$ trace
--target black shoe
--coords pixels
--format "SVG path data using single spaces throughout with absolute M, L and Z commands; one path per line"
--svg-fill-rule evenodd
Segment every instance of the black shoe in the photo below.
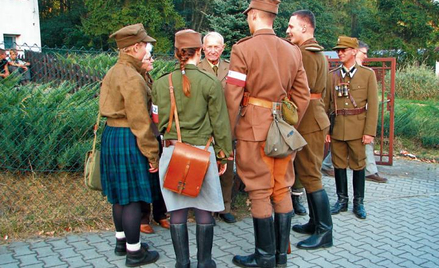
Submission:
M 230 213 L 226 213 L 224 214 L 219 214 L 219 216 L 224 222 L 229 223 L 234 223 L 236 222 L 236 218 Z
M 159 255 L 157 251 L 149 251 L 141 247 L 140 250 L 134 251 L 127 251 L 126 262 L 126 266 L 131 267 L 135 267 L 139 266 L 156 262 L 159 258 Z
M 125 256 L 127 251 L 126 250 L 126 239 L 116 239 L 116 246 L 114 251 L 115 255 L 120 256 Z M 147 250 L 149 249 L 149 245 L 145 242 L 142 242 L 141 244 L 141 248 L 143 248 Z
M 353 212 L 357 218 L 362 219 L 366 219 L 366 217 L 367 215 L 363 204 L 355 204 L 354 202 Z
M 292 199 L 293 207 L 295 215 L 296 214 L 302 216 L 307 214 L 307 212 L 305 208 L 302 204 L 300 200 L 300 195 L 291 194 Z

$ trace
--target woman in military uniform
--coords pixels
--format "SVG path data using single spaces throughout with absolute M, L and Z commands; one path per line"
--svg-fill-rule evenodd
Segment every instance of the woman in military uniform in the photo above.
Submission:
M 133 267 L 155 262 L 159 257 L 157 251 L 147 251 L 147 245 L 140 243 L 141 202 L 152 203 L 156 198 L 156 194 L 159 190 L 158 184 L 151 178 L 151 173 L 158 172 L 159 148 L 158 143 L 151 128 L 152 122 L 149 116 L 148 105 L 149 96 L 146 83 L 141 74 L 142 60 L 146 53 L 147 43 L 154 43 L 154 39 L 148 36 L 142 24 L 136 24 L 124 27 L 110 36 L 115 39 L 120 52 L 118 61 L 108 72 L 103 80 L 101 89 L 99 106 L 101 115 L 107 118 L 106 125 L 102 135 L 101 150 L 101 178 L 103 193 L 113 206 L 113 218 L 116 230 L 116 255 L 126 255 L 126 266 Z
M 223 198 L 215 156 L 224 160 L 232 153 L 231 132 L 228 117 L 227 109 L 221 84 L 213 75 L 200 70 L 196 66 L 201 57 L 201 34 L 192 30 L 183 30 L 175 33 L 175 56 L 180 63 L 172 73 L 172 80 L 180 125 L 182 141 L 200 148 L 204 148 L 208 140 L 213 136 L 215 141 L 214 148 L 209 146 L 210 158 L 210 165 L 207 172 L 199 195 L 194 198 L 180 195 L 163 188 L 164 179 L 177 138 L 175 123 L 171 127 L 169 132 L 165 132 L 168 126 L 171 104 L 168 75 L 160 78 L 154 83 L 152 93 L 153 103 L 158 106 L 159 119 L 158 130 L 164 134 L 164 147 L 159 167 L 160 182 L 162 186 L 162 191 L 166 206 L 171 215 L 171 235 L 177 262 L 176 267 L 190 267 L 187 225 L 187 218 L 189 207 L 195 210 L 198 267 L 217 267 L 212 259 L 211 254 L 213 239 L 213 218 L 211 213 L 224 210 Z M 220 165 L 220 174 L 225 171 L 225 165 Z

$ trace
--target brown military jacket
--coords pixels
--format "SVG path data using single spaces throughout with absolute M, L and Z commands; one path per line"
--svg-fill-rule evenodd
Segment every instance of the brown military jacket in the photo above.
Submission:
M 325 110 L 325 106 L 323 98 L 325 93 L 328 70 L 328 62 L 326 58 L 322 53 L 323 49 L 314 38 L 312 38 L 304 42 L 300 47 L 302 54 L 302 61 L 307 75 L 308 83 L 311 93 L 318 94 L 322 94 L 322 98 L 318 99 L 311 99 L 309 105 L 301 122 L 297 130 L 302 134 L 310 133 L 322 130 L 329 127 L 330 123 Z
M 221 82 L 223 90 L 225 89 L 226 85 L 226 79 L 229 69 L 229 62 L 220 58 L 219 63 L 218 73 L 217 77 Z M 206 58 L 205 58 L 199 62 L 198 67 L 202 70 L 206 71 L 215 75 L 215 73 Z
M 101 115 L 107 118 L 107 125 L 115 127 L 129 127 L 136 137 L 138 146 L 143 155 L 147 157 L 152 166 L 158 167 L 159 155 L 159 150 L 158 143 L 152 129 L 152 122 L 150 117 L 148 104 L 151 97 L 145 80 L 142 76 L 143 72 L 141 68 L 142 62 L 122 52 L 121 51 L 119 59 L 115 65 L 109 70 L 103 80 L 100 95 L 99 105 Z
M 341 75 L 341 66 L 335 69 L 330 72 L 327 81 L 328 95 L 326 99 L 326 108 L 330 112 L 334 111 L 334 97 L 338 110 L 355 108 L 349 97 L 338 97 L 335 88 L 336 84 L 343 82 L 350 82 L 350 93 L 355 101 L 358 108 L 367 107 L 367 111 L 357 115 L 336 115 L 335 123 L 331 137 L 333 139 L 345 141 L 360 139 L 365 135 L 376 136 L 376 132 L 378 116 L 378 97 L 376 76 L 373 70 L 367 67 L 355 64 L 356 71 L 351 78 L 348 72 L 344 78 Z
M 301 54 L 299 48 L 288 41 L 277 37 L 272 29 L 263 29 L 255 32 L 253 36 L 242 39 L 232 47 L 229 71 L 225 93 L 232 132 L 237 139 L 248 141 L 265 141 L 273 117 L 270 109 L 258 106 L 250 105 L 240 108 L 240 104 L 245 90 L 249 92 L 250 96 L 274 102 L 279 102 L 288 94 L 297 106 L 300 120 L 303 116 L 309 102 L 310 97 L 307 78 L 303 67 Z

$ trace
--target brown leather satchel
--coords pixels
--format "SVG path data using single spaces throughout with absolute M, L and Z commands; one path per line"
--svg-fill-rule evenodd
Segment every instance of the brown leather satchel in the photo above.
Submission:
M 172 72 L 169 76 L 169 85 L 171 101 L 171 111 L 167 131 L 168 133 L 170 131 L 172 124 L 173 116 L 175 117 L 175 121 L 178 139 L 175 145 L 164 180 L 164 188 L 182 195 L 193 197 L 197 197 L 201 189 L 210 161 L 210 153 L 208 149 L 212 141 L 212 137 L 210 137 L 204 150 L 182 142 L 177 110 L 175 101 L 174 90 L 172 83 Z

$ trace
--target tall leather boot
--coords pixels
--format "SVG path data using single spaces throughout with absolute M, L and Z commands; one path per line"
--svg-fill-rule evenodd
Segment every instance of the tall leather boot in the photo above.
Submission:
M 183 223 L 184 224 L 170 224 L 170 228 L 172 241 L 174 249 L 176 256 L 176 261 L 175 268 L 190 268 L 189 249 L 188 235 L 187 224 Z
M 321 188 L 321 190 L 311 193 L 308 197 L 310 200 L 311 205 L 314 215 L 315 232 L 307 239 L 298 243 L 297 247 L 301 249 L 314 249 L 331 247 L 333 245 L 332 232 L 333 228 L 332 219 L 330 211 L 329 199 L 325 190 Z
M 274 220 L 275 235 L 276 247 L 276 263 L 277 267 L 287 267 L 287 253 L 289 245 L 290 228 L 291 224 L 292 212 L 288 213 L 275 213 Z
M 214 223 L 210 224 L 197 224 L 196 227 L 197 254 L 198 263 L 197 268 L 216 268 L 216 264 L 212 257 L 212 253 L 211 255 L 213 241 L 214 229 Z
M 307 234 L 313 234 L 315 230 L 313 209 L 310 202 L 310 196 L 307 192 L 307 199 L 309 210 L 309 219 L 308 223 L 301 225 L 298 224 L 293 226 L 292 229 L 294 231 L 298 233 Z
M 331 214 L 338 214 L 338 213 L 347 211 L 348 207 L 348 196 L 347 177 L 347 173 L 346 169 L 340 169 L 334 168 L 335 177 L 336 185 L 336 190 L 338 198 L 338 200 L 331 209 Z
M 353 190 L 354 194 L 353 207 L 353 211 L 356 217 L 360 219 L 366 219 L 366 213 L 363 202 L 364 201 L 365 185 L 365 169 L 361 169 L 363 170 L 353 171 Z
M 275 253 L 276 249 L 275 242 L 274 221 L 273 223 L 273 217 L 263 218 L 264 219 L 253 218 L 255 241 L 255 253 L 248 256 L 240 256 L 238 255 L 234 256 L 233 261 L 234 264 L 240 267 L 255 267 L 272 268 L 276 266 L 276 262 Z

